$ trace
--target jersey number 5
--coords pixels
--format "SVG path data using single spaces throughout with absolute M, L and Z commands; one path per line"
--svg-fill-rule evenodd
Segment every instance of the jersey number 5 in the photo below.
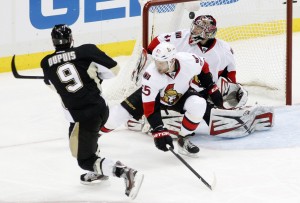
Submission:
M 149 86 L 145 85 L 143 85 L 142 88 L 142 93 L 147 96 L 149 96 L 151 92 L 151 90 Z
M 67 91 L 74 93 L 75 92 L 82 88 L 83 86 L 81 79 L 77 70 L 74 65 L 70 63 L 67 63 L 57 68 L 57 75 L 58 75 L 62 83 L 68 83 L 72 82 L 72 83 L 66 86 Z

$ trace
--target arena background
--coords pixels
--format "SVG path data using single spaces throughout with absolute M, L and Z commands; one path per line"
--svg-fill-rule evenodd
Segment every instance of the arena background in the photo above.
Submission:
M 141 8 L 138 0 L 114 0 L 110 1 L 96 0 L 87 1 L 81 0 L 71 0 L 67 1 L 53 0 L 11 0 L 9 1 L 0 1 L 1 34 L 0 43 L 0 72 L 6 72 L 10 71 L 10 64 L 11 58 L 15 53 L 19 59 L 17 63 L 20 70 L 27 69 L 38 68 L 41 58 L 54 50 L 50 37 L 50 31 L 54 24 L 65 23 L 71 26 L 74 35 L 75 47 L 84 43 L 93 43 L 97 45 L 109 55 L 113 57 L 131 55 L 137 38 L 141 31 Z M 217 36 L 219 38 L 222 34 L 222 29 L 240 29 L 239 20 L 243 16 L 235 16 L 234 19 L 218 19 L 219 30 Z M 293 32 L 300 32 L 300 3 L 295 3 L 293 9 Z M 258 7 L 269 7 L 272 2 L 270 0 L 262 2 L 258 0 L 252 0 L 253 4 L 246 9 L 249 11 L 254 10 Z M 211 0 L 216 4 L 209 4 L 216 6 L 221 6 L 224 1 L 218 0 Z M 275 9 L 268 14 L 271 18 L 279 11 Z M 233 4 L 238 2 L 238 0 L 227 0 L 226 4 Z M 273 19 L 269 23 L 275 23 L 281 19 Z M 254 31 L 252 35 L 247 37 L 257 37 Z M 237 40 L 238 38 L 230 38 L 230 40 Z M 282 3 L 282 10 L 286 6 Z M 248 29 L 254 24 L 249 24 Z M 205 3 L 200 6 L 208 6 Z M 198 13 L 201 14 L 201 7 Z

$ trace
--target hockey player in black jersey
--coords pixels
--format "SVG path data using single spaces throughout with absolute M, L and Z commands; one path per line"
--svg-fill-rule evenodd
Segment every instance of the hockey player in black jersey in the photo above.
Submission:
M 64 110 L 67 118 L 70 122 L 69 135 L 71 154 L 77 159 L 79 167 L 90 172 L 81 175 L 81 182 L 87 184 L 107 179 L 107 176 L 114 176 L 125 179 L 126 188 L 125 194 L 134 199 L 136 196 L 143 180 L 143 174 L 133 169 L 126 166 L 119 161 L 115 162 L 106 158 L 98 156 L 98 131 L 103 126 L 107 119 L 109 114 L 109 110 L 106 102 L 101 95 L 101 80 L 114 77 L 118 73 L 119 69 L 118 63 L 108 56 L 93 44 L 87 44 L 77 47 L 73 47 L 73 40 L 71 28 L 64 24 L 54 25 L 51 33 L 53 44 L 55 48 L 55 52 L 44 57 L 41 62 L 41 66 L 44 74 L 44 82 L 58 93 L 61 98 Z

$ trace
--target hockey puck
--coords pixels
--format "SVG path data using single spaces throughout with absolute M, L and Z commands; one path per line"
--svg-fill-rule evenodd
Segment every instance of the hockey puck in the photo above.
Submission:
M 189 14 L 189 18 L 192 19 L 194 19 L 195 15 L 195 13 L 194 12 L 190 12 Z

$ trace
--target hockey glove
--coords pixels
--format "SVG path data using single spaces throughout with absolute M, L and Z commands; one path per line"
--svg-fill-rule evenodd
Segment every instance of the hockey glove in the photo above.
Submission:
M 222 95 L 219 90 L 217 86 L 218 85 L 213 84 L 215 85 L 212 85 L 209 89 L 208 94 L 210 97 L 215 106 L 221 109 L 224 109 L 223 103 L 223 99 Z
M 237 103 L 236 107 L 242 107 L 246 105 L 248 98 L 248 93 L 241 84 L 237 84 L 239 88 L 236 95 L 236 100 L 238 101 L 238 105 Z
M 174 150 L 173 140 L 170 135 L 168 130 L 165 128 L 161 127 L 157 127 L 156 129 L 152 131 L 152 134 L 154 138 L 154 142 L 157 148 L 163 151 L 168 151 L 167 145 L 171 146 Z

